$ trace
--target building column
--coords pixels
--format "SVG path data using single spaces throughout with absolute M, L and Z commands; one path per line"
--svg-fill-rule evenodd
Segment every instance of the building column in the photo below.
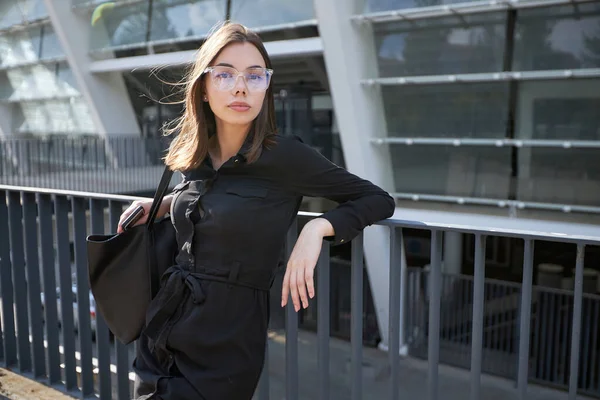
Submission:
M 387 136 L 387 130 L 380 88 L 376 85 L 368 86 L 361 85 L 362 80 L 378 77 L 376 52 L 372 29 L 369 24 L 358 25 L 351 20 L 351 16 L 362 13 L 364 0 L 315 0 L 314 4 L 320 35 L 323 42 L 324 56 L 335 114 L 339 129 L 347 169 L 391 192 L 394 192 L 392 168 L 388 146 L 375 146 L 370 142 L 376 138 L 381 138 Z M 374 226 L 365 230 L 364 240 L 366 264 L 370 282 L 382 340 L 382 347 L 386 348 L 388 343 L 389 309 L 389 273 L 390 249 L 389 228 Z M 400 268 L 402 264 L 399 259 L 396 268 Z
M 103 136 L 112 135 L 140 135 L 141 133 L 121 72 L 114 72 L 97 75 L 92 74 L 89 70 L 90 63 L 89 50 L 91 27 L 89 19 L 73 12 L 69 1 L 43 0 L 51 20 L 53 28 L 60 42 L 70 67 L 75 77 L 80 91 L 87 104 L 99 135 Z

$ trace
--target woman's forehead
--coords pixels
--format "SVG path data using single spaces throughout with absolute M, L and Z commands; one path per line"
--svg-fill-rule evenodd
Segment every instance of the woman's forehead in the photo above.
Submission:
M 234 43 L 227 46 L 223 49 L 214 61 L 212 65 L 220 65 L 229 66 L 237 69 L 242 70 L 254 67 L 265 67 L 265 62 L 260 52 L 253 44 L 246 42 L 242 43 Z

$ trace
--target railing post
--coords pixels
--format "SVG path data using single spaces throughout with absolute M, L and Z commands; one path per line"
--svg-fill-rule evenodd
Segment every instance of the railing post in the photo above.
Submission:
M 294 305 L 289 296 L 286 308 L 286 400 L 298 400 L 298 314 L 294 309 Z M 290 256 L 297 239 L 297 234 L 298 224 L 296 218 L 290 228 L 287 235 L 286 248 L 286 263 Z
M 25 269 L 25 260 L 24 256 L 22 212 L 21 197 L 19 192 L 9 192 L 8 214 L 9 226 L 10 247 L 12 258 L 12 267 L 14 291 L 14 295 L 16 310 L 17 340 L 18 364 L 20 372 L 31 372 L 31 359 L 29 337 L 29 326 L 27 290 L 27 283 Z
M 129 366 L 128 347 L 118 340 L 115 340 L 116 365 L 117 367 L 117 392 L 119 400 L 126 400 L 130 399 Z M 110 228 L 111 232 L 117 232 L 118 224 L 123 208 L 121 203 L 114 201 L 109 201 L 109 214 Z
M 59 278 L 60 286 L 61 312 L 61 319 L 63 340 L 65 373 L 65 387 L 69 391 L 77 388 L 76 360 L 75 359 L 75 336 L 74 332 L 75 328 L 74 320 L 72 279 L 70 257 L 70 244 L 68 215 L 69 211 L 69 203 L 67 197 L 60 195 L 55 195 L 56 232 L 58 257 Z
M 330 253 L 329 242 L 323 240 L 322 249 L 317 266 L 317 289 L 316 293 L 317 299 L 317 319 L 318 341 L 318 368 L 319 390 L 319 399 L 326 400 L 330 399 L 329 388 L 330 366 L 329 344 L 330 332 Z
M 388 356 L 389 360 L 391 373 L 390 378 L 390 399 L 395 400 L 399 398 L 399 391 L 400 331 L 401 295 L 405 295 L 401 291 L 401 279 L 402 269 L 400 264 L 402 255 L 399 252 L 398 240 L 402 241 L 402 230 L 393 226 L 390 229 L 390 261 L 389 308 L 389 352 Z
M 38 194 L 37 197 L 39 225 L 41 245 L 41 253 L 44 299 L 44 306 L 46 330 L 48 362 L 48 383 L 51 385 L 61 381 L 59 342 L 58 321 L 58 314 L 56 292 L 56 288 L 54 238 L 52 222 L 54 213 L 51 196 L 44 194 Z
M 109 330 L 101 314 L 96 312 L 96 340 L 98 359 L 98 368 L 99 394 L 100 400 L 108 400 L 112 399 L 111 375 L 110 366 L 110 355 L 111 349 L 110 343 Z M 104 206 L 105 202 L 93 198 L 90 202 L 90 211 L 91 233 L 96 234 L 104 234 Z
M 30 323 L 33 359 L 33 373 L 36 378 L 46 375 L 45 351 L 43 342 L 44 338 L 42 323 L 42 315 L 40 275 L 38 253 L 38 243 L 36 198 L 34 193 L 22 193 L 22 197 L 24 224 L 24 231 L 27 279 L 27 290 L 29 297 Z
M 475 242 L 474 271 L 473 310 L 471 364 L 471 385 L 470 400 L 480 400 L 480 385 L 483 344 L 484 294 L 485 288 L 485 259 L 486 237 L 476 233 Z
M 364 236 L 361 232 L 351 243 L 351 318 L 351 345 L 352 349 L 351 358 L 351 392 L 352 400 L 358 400 L 362 399 L 362 357 L 363 335 L 363 275 L 364 265 L 363 261 L 364 253 Z
M 429 369 L 428 378 L 428 396 L 429 400 L 438 400 L 438 375 L 439 353 L 440 324 L 441 276 L 441 266 L 442 246 L 443 232 L 438 230 L 433 230 L 431 234 L 431 255 L 430 288 L 429 317 L 428 358 Z
M 521 294 L 521 318 L 520 323 L 519 346 L 518 383 L 519 398 L 523 400 L 527 399 L 529 355 L 530 328 L 532 289 L 533 261 L 534 243 L 532 239 L 525 239 L 524 244 L 524 255 L 523 272 Z
M 583 275 L 585 248 L 584 244 L 577 244 L 576 267 L 574 285 L 574 301 L 572 326 L 571 349 L 569 391 L 569 400 L 575 400 L 577 396 L 578 384 L 579 360 L 581 329 L 581 321 L 583 294 Z
M 6 240 L 0 240 L 0 294 L 2 297 L 2 334 L 0 338 L 2 346 L 3 359 L 5 367 L 13 367 L 18 361 L 16 349 L 17 347 L 15 327 L 14 309 L 13 304 L 14 293 L 12 273 L 12 268 L 10 256 L 10 243 Z M 9 232 L 7 200 L 7 192 L 0 190 L 0 232 Z
M 84 198 L 72 197 L 72 217 L 74 252 L 75 260 L 77 297 L 78 309 L 78 334 L 80 346 L 81 388 L 83 398 L 94 393 L 94 383 L 92 359 L 92 339 L 90 309 L 90 293 L 87 268 L 87 255 L 85 239 L 87 235 L 86 218 L 86 207 Z

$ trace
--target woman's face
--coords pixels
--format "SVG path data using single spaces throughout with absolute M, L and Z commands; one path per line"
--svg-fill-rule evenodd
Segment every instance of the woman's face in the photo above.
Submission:
M 270 81 L 270 74 L 265 68 L 265 62 L 261 54 L 253 44 L 245 42 L 231 44 L 224 48 L 211 65 L 205 77 L 205 87 L 206 92 L 203 100 L 208 102 L 216 118 L 217 126 L 229 125 L 244 126 L 249 126 L 261 110 L 266 91 Z

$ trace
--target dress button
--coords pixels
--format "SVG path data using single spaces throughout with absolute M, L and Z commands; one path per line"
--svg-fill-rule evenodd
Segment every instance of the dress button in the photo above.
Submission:
M 237 157 L 234 161 L 235 163 L 239 163 L 239 159 Z
M 340 243 L 343 243 L 344 241 L 344 239 L 342 239 L 341 238 Z

